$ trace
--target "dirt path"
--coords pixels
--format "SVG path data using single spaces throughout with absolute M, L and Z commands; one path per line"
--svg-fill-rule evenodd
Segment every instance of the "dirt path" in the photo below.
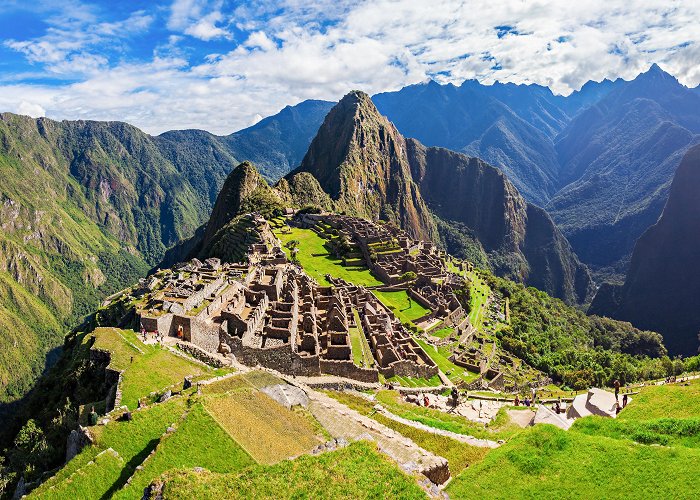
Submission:
M 335 438 L 343 438 L 349 441 L 367 439 L 376 442 L 380 450 L 401 466 L 404 470 L 412 472 L 420 472 L 436 484 L 443 484 L 450 476 L 447 460 L 423 449 L 410 440 L 399 433 L 351 409 L 328 396 L 312 390 L 308 390 L 308 395 L 310 400 L 309 409 L 322 426 Z

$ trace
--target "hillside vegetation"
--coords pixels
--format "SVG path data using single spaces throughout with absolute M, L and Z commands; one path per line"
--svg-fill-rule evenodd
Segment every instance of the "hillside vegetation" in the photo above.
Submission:
M 57 356 L 48 354 L 61 344 L 61 337 L 97 308 L 102 298 L 133 283 L 161 259 L 166 248 L 190 234 L 204 222 L 225 176 L 233 166 L 234 159 L 225 153 L 203 159 L 206 148 L 200 146 L 189 149 L 182 143 L 177 154 L 134 127 L 118 122 L 57 122 L 43 118 L 37 120 L 6 113 L 0 115 L 0 174 L 3 180 L 0 190 L 0 286 L 3 290 L 0 306 L 0 323 L 7 325 L 8 334 L 0 337 L 0 403 L 14 400 L 26 393 L 47 362 L 54 361 Z

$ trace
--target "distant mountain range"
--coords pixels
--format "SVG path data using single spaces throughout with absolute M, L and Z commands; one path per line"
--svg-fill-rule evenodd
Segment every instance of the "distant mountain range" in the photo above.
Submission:
M 500 274 L 539 288 L 572 304 L 585 302 L 592 290 L 592 283 L 586 267 L 579 262 L 565 238 L 544 210 L 526 202 L 502 172 L 481 160 L 440 148 L 426 147 L 414 139 L 405 139 L 387 119 L 379 113 L 369 96 L 354 90 L 332 108 L 319 129 L 299 167 L 282 178 L 272 190 L 249 163 L 238 165 L 226 180 L 206 229 L 199 230 L 192 240 L 173 250 L 164 265 L 193 256 L 208 257 L 213 247 L 235 247 L 229 229 L 240 227 L 236 218 L 252 208 L 264 213 L 283 206 L 294 205 L 300 208 L 310 205 L 375 220 L 380 219 L 396 224 L 415 238 L 442 242 L 451 253 L 461 256 L 477 253 Z
M 655 64 L 633 80 L 590 82 L 568 96 L 554 95 L 546 86 L 506 84 L 483 85 L 470 79 L 459 86 L 438 84 L 432 81 L 373 96 L 373 101 L 381 113 L 389 118 L 403 136 L 417 139 L 426 146 L 439 146 L 480 158 L 499 168 L 527 200 L 547 210 L 565 234 L 581 259 L 595 270 L 600 278 L 620 278 L 624 275 L 635 241 L 660 215 L 674 171 L 686 149 L 700 141 L 700 89 L 688 89 Z M 223 139 L 229 152 L 238 159 L 253 161 L 267 180 L 275 181 L 298 165 L 325 116 L 334 103 L 322 101 L 306 101 Z

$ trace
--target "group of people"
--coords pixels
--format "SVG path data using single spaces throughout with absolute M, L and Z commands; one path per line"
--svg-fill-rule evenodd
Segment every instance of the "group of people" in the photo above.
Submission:
M 155 338 L 156 342 L 163 343 L 164 339 L 164 335 L 163 334 L 156 331 L 157 332 L 150 332 Z M 142 326 L 141 330 L 141 334 L 142 340 L 145 344 L 147 340 L 149 332 L 147 332 Z
M 535 406 L 537 399 L 537 395 L 536 388 L 532 387 L 530 392 L 530 396 L 526 396 L 522 401 L 517 393 L 514 399 L 514 406 L 520 406 L 521 401 L 525 407 Z

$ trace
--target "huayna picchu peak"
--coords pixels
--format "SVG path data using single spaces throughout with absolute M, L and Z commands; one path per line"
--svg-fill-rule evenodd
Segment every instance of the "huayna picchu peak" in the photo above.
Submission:
M 700 466 L 700 75 L 697 67 L 700 11 L 691 1 L 669 2 L 472 2 L 287 2 L 45 0 L 2 3 L 0 14 L 0 232 L 0 500 L 341 499 L 695 499 Z
M 407 156 L 405 140 L 391 123 L 379 113 L 367 94 L 354 90 L 348 94 L 329 112 L 309 148 L 299 168 L 292 172 L 288 177 L 300 172 L 310 172 L 318 181 L 322 189 L 329 194 L 334 203 L 336 210 L 371 219 L 379 218 L 396 223 L 415 238 L 429 240 L 435 236 L 434 222 L 412 178 Z

